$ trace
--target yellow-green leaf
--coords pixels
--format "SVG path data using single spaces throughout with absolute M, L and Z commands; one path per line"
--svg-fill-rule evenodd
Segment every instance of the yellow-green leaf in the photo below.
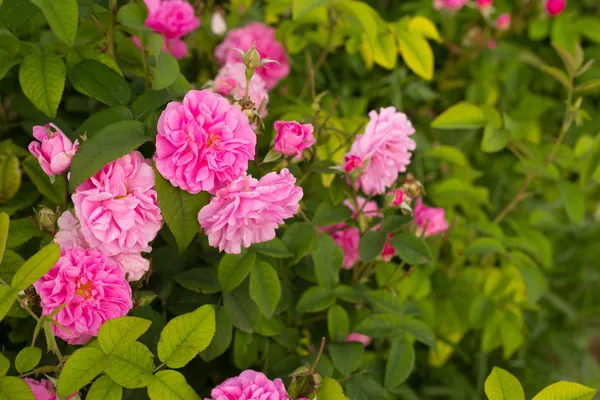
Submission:
M 60 256 L 60 249 L 59 245 L 52 243 L 43 248 L 35 254 L 23 264 L 15 274 L 11 283 L 11 287 L 13 291 L 18 292 L 25 289 L 46 274 L 57 262 Z
M 427 18 L 422 16 L 415 16 L 408 22 L 407 29 L 411 32 L 418 33 L 427 38 L 440 42 L 442 41 L 441 37 L 437 28 L 433 22 Z
M 533 400 L 592 400 L 598 390 L 575 383 L 564 381 L 560 381 L 545 388 L 534 397 Z
M 518 380 L 508 372 L 500 368 L 494 367 L 491 373 L 485 381 L 485 393 L 489 400 L 525 400 L 524 390 Z
M 19 160 L 16 155 L 10 154 L 0 155 L 0 203 L 6 203 L 16 195 L 21 185 L 21 172 L 19 164 Z
M 10 222 L 8 214 L 4 213 L 5 212 L 0 212 L 0 263 L 2 262 L 6 245 L 8 235 L 9 227 Z
M 470 129 L 483 127 L 486 122 L 485 114 L 481 108 L 473 104 L 466 102 L 462 102 L 453 106 L 445 111 L 434 120 L 431 125 L 433 128 L 442 129 Z
M 59 56 L 55 55 L 31 54 L 24 58 L 19 70 L 19 81 L 23 91 L 26 96 L 38 109 L 51 118 L 55 118 L 64 89 L 66 77 L 66 68 L 63 61 Z
M 433 77 L 434 65 L 434 57 L 433 52 L 428 42 L 420 33 L 408 32 L 403 32 L 398 34 L 398 49 L 408 67 L 417 75 L 427 80 L 431 80 Z
M 397 62 L 396 44 L 394 39 L 394 35 L 390 32 L 385 32 L 385 33 L 378 35 L 376 42 L 374 44 L 374 61 L 379 65 L 383 67 L 388 69 L 392 69 L 396 66 Z

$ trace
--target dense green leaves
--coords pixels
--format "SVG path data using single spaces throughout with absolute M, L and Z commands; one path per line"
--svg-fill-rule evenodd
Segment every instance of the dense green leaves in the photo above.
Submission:
M 186 381 L 184 376 L 180 372 L 169 370 L 157 372 L 150 381 L 148 388 L 148 395 L 151 400 L 200 400 L 200 398 L 192 388 Z
M 31 0 L 33 4 L 37 5 L 42 11 L 45 17 L 56 36 L 70 46 L 74 43 L 77 32 L 78 16 L 78 5 L 77 0 Z
M 60 256 L 60 247 L 56 244 L 52 243 L 43 248 L 29 259 L 19 269 L 16 273 L 11 283 L 12 290 L 16 292 L 23 290 L 35 282 L 48 272 L 57 262 Z
M 315 232 L 311 225 L 304 222 L 291 224 L 283 234 L 282 240 L 287 249 L 295 255 L 291 261 L 290 259 L 290 266 L 295 264 L 310 251 L 315 241 Z
M 256 261 L 256 253 L 253 251 L 247 251 L 241 255 L 227 254 L 223 255 L 219 263 L 218 270 L 218 280 L 224 293 L 229 292 L 238 287 L 247 276 L 253 267 Z
M 318 286 L 314 286 L 304 292 L 298 302 L 297 309 L 300 312 L 316 312 L 324 310 L 330 307 L 335 301 L 335 297 L 332 291 L 323 287 Z
M 64 204 L 66 183 L 64 177 L 60 176 L 56 178 L 54 182 L 51 182 L 47 175 L 43 171 L 38 162 L 33 156 L 28 156 L 23 160 L 22 165 L 23 169 L 38 191 L 54 204 L 60 205 Z
M 281 287 L 277 273 L 271 265 L 263 261 L 257 261 L 254 265 L 250 274 L 250 296 L 264 315 L 269 319 L 273 314 L 281 296 Z
M 52 55 L 31 54 L 24 58 L 19 70 L 19 79 L 23 92 L 39 110 L 51 118 L 55 117 L 64 90 L 66 75 L 66 69 L 64 63 L 60 57 Z
M 506 249 L 500 240 L 493 238 L 477 238 L 467 246 L 463 253 L 465 256 L 480 255 L 495 253 L 503 254 L 506 253 Z
M 392 245 L 402 260 L 409 264 L 422 264 L 430 262 L 432 258 L 431 250 L 430 250 L 425 241 L 409 233 L 401 233 L 396 235 L 395 235 L 391 242 Z
M 385 372 L 384 385 L 386 389 L 390 390 L 400 385 L 408 378 L 414 367 L 415 363 L 415 353 L 413 345 L 404 338 L 394 338 L 392 341 Z
M 347 376 L 358 369 L 361 364 L 364 353 L 364 346 L 360 343 L 351 342 L 342 344 L 329 343 L 328 350 L 332 360 L 337 370 L 341 372 L 343 376 Z
M 69 357 L 62 370 L 58 381 L 57 392 L 60 397 L 66 397 L 77 391 L 81 388 L 86 385 L 99 374 L 105 370 L 111 363 L 111 359 L 98 349 L 90 347 L 86 347 L 77 350 Z
M 239 286 L 234 290 L 228 293 L 225 293 L 223 297 L 225 309 L 226 309 L 231 319 L 233 326 L 242 331 L 248 333 L 252 333 L 261 320 L 261 313 L 254 301 L 250 298 L 248 284 L 244 283 L 243 285 Z
M 318 283 L 324 287 L 331 289 L 335 287 L 339 282 L 339 274 L 344 256 L 342 249 L 336 244 L 332 237 L 326 234 L 321 234 L 317 236 L 317 245 L 312 255 L 315 268 L 315 273 Z

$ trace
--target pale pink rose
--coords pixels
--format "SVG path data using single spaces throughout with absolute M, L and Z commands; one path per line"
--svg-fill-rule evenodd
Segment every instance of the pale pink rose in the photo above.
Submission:
M 78 149 L 79 144 L 77 139 L 73 143 L 54 123 L 50 123 L 43 126 L 33 126 L 33 137 L 39 141 L 32 141 L 28 148 L 30 152 L 38 161 L 44 172 L 49 176 L 53 176 L 61 174 L 69 168 L 73 157 Z
M 437 11 L 442 9 L 455 12 L 456 11 L 460 10 L 461 8 L 467 4 L 468 0 L 433 0 L 434 7 Z
M 552 17 L 555 17 L 559 15 L 563 12 L 566 7 L 567 1 L 565 0 L 546 0 L 545 5 L 545 9 L 548 14 Z
M 177 39 L 192 32 L 198 28 L 200 24 L 200 20 L 195 16 L 193 6 L 188 1 L 182 0 L 144 0 L 148 10 L 148 16 L 144 24 L 157 33 L 161 34 L 167 39 Z
M 108 164 L 78 187 L 72 196 L 77 218 L 80 223 L 82 233 L 90 247 L 100 250 L 110 256 L 122 253 L 135 253 L 150 251 L 149 243 L 153 240 L 162 226 L 162 215 L 157 203 L 157 196 L 154 186 L 154 172 L 149 159 L 144 159 L 140 152 L 134 151 Z
M 142 278 L 147 271 L 149 270 L 150 266 L 149 260 L 148 260 L 143 257 L 138 253 L 123 253 L 112 257 L 112 259 L 118 263 L 122 268 L 126 274 L 127 281 L 136 281 Z
M 511 24 L 511 17 L 509 13 L 502 13 L 498 18 L 495 23 L 496 29 L 500 31 L 505 31 L 509 29 Z
M 237 377 L 230 378 L 226 380 L 211 391 L 210 397 L 204 400 L 289 400 L 285 387 L 281 379 L 278 378 L 272 381 L 262 373 L 251 370 L 246 370 Z
M 250 50 L 254 44 L 262 58 L 268 58 L 277 61 L 277 63 L 268 63 L 256 69 L 256 73 L 262 77 L 269 91 L 276 86 L 278 82 L 289 74 L 290 68 L 286 52 L 284 46 L 275 39 L 275 29 L 260 23 L 256 22 L 233 30 L 229 32 L 222 43 L 215 48 L 215 56 L 220 64 L 231 62 L 235 63 L 242 62 L 242 56 L 235 49 L 246 51 Z
M 415 205 L 414 214 L 414 222 L 418 227 L 417 231 L 419 235 L 430 236 L 446 231 L 448 228 L 448 224 L 445 218 L 445 210 L 442 208 L 430 207 L 423 205 L 422 199 L 418 198 Z
M 242 175 L 227 187 L 218 191 L 215 197 L 211 199 L 210 203 L 201 209 L 198 215 L 198 221 L 208 238 L 210 245 L 231 254 L 240 254 L 242 246 L 248 248 L 251 244 L 272 240 L 275 236 L 275 231 L 285 220 L 295 215 L 298 210 L 299 202 L 303 195 L 303 189 L 295 185 L 296 180 L 287 169 L 283 169 L 279 174 L 272 172 L 264 176 L 259 180 L 253 178 L 249 175 Z
M 97 335 L 101 326 L 105 321 L 126 315 L 132 307 L 132 294 L 131 289 L 125 278 L 123 269 L 115 262 L 108 259 L 106 255 L 94 249 L 72 249 L 63 252 L 58 261 L 51 270 L 34 284 L 34 288 L 40 297 L 43 315 L 49 315 L 59 307 L 64 306 L 53 318 L 66 329 L 51 324 L 54 334 L 71 344 L 84 344 Z
M 154 158 L 158 171 L 175 186 L 194 194 L 204 190 L 213 194 L 230 183 L 244 173 L 248 167 L 248 161 L 254 159 L 256 142 L 256 136 L 251 127 L 247 116 L 237 107 L 232 105 L 223 97 L 208 90 L 191 90 L 185 96 L 182 103 L 176 102 L 169 103 L 158 120 L 158 133 L 156 139 L 156 152 Z
M 361 196 L 357 196 L 356 201 L 358 207 L 358 211 L 363 215 L 368 218 L 379 217 L 383 216 L 378 207 L 377 203 L 374 201 L 369 201 Z M 352 219 L 358 219 L 358 213 L 352 201 L 347 199 L 343 202 L 352 212 Z
M 215 92 L 224 96 L 231 96 L 235 99 L 240 99 L 245 96 L 246 84 L 246 77 L 245 73 L 246 67 L 243 63 L 227 63 L 220 69 L 218 74 L 214 81 L 213 87 Z M 261 118 L 267 117 L 267 107 L 269 98 L 267 89 L 263 80 L 259 75 L 255 74 L 251 79 L 248 94 L 257 109 Z
M 88 249 L 89 245 L 82 233 L 79 221 L 76 219 L 70 211 L 64 211 L 58 219 L 57 223 L 59 229 L 54 238 L 54 242 L 58 244 L 62 251 L 75 248 Z
M 180 39 L 165 39 L 161 50 L 168 53 L 172 55 L 177 59 L 181 59 L 185 57 L 187 53 L 187 45 Z M 142 50 L 140 39 L 136 36 L 132 36 L 131 38 L 139 49 Z
M 476 0 L 476 6 L 481 10 L 489 9 L 493 4 L 493 0 Z
M 302 151 L 317 142 L 313 134 L 314 128 L 312 124 L 300 124 L 294 121 L 276 121 L 274 124 L 274 128 L 276 132 L 276 136 L 274 142 L 274 150 L 282 154 L 290 156 L 295 154 L 298 161 L 302 156 Z
M 373 111 L 369 112 L 370 120 L 363 134 L 357 136 L 347 156 L 350 160 L 354 156 L 361 160 L 365 166 L 356 182 L 366 195 L 385 194 L 386 188 L 391 187 L 397 179 L 400 172 L 405 172 L 411 160 L 411 151 L 415 149 L 416 144 L 410 137 L 415 131 L 411 123 L 404 113 L 397 112 L 394 107 L 381 108 L 379 113 Z
M 362 160 L 357 156 L 353 155 L 351 156 L 345 156 L 344 170 L 349 173 L 353 171 L 358 168 L 358 169 L 362 169 L 364 166 Z
M 227 30 L 227 25 L 223 11 L 218 10 L 212 13 L 210 24 L 211 24 L 211 31 L 216 35 L 223 35 Z
M 362 344 L 366 347 L 369 346 L 372 341 L 372 338 L 366 335 L 365 335 L 358 333 L 354 332 L 349 334 L 346 338 L 346 342 L 357 342 Z

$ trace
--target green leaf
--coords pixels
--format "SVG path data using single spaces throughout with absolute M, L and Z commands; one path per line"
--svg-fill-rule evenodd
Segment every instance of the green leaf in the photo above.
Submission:
M 19 160 L 16 155 L 10 154 L 5 155 L 3 153 L 0 157 L 0 177 L 3 177 L 0 181 L 0 203 L 6 203 L 16 195 L 21 185 L 21 172 L 19 164 Z
M 362 321 L 357 327 L 357 331 L 366 335 L 376 338 L 382 337 L 396 333 L 402 328 L 402 318 L 393 314 L 371 314 Z
M 316 237 L 315 232 L 311 225 L 305 222 L 298 222 L 290 225 L 285 231 L 283 235 L 282 240 L 287 249 L 293 253 L 294 253 L 294 258 L 287 264 L 290 266 L 294 265 L 302 259 L 307 254 L 311 251 Z
M 108 367 L 111 362 L 110 358 L 98 349 L 90 347 L 85 347 L 77 350 L 69 357 L 64 365 L 58 380 L 57 389 L 57 394 L 61 397 L 65 398 L 76 392 L 91 381 Z
M 402 56 L 407 66 L 416 74 L 424 79 L 429 80 L 433 79 L 434 63 L 434 58 L 432 49 L 428 42 L 420 33 L 406 32 L 402 32 L 397 35 L 398 45 L 398 50 Z
M 332 237 L 326 234 L 318 234 L 316 249 L 313 251 L 312 256 L 315 268 L 315 273 L 318 283 L 325 288 L 332 289 L 338 285 L 340 270 L 344 256 L 343 250 L 335 242 Z
M 25 172 L 39 192 L 54 204 L 59 205 L 64 205 L 65 189 L 66 184 L 62 176 L 57 177 L 54 183 L 51 182 L 40 166 L 38 161 L 33 156 L 29 155 L 23 160 L 22 165 Z
M 416 16 L 411 18 L 407 26 L 408 31 L 418 33 L 427 38 L 434 40 L 438 42 L 442 42 L 442 39 L 437 28 L 433 22 L 427 18 L 422 16 Z
M 545 276 L 537 267 L 524 265 L 519 267 L 519 270 L 525 286 L 527 295 L 528 303 L 531 306 L 535 305 L 542 296 L 546 293 L 548 286 Z
M 245 253 L 240 255 L 228 254 L 224 254 L 221 258 L 218 268 L 218 276 L 219 282 L 224 293 L 230 292 L 239 286 L 247 276 L 254 265 L 256 260 L 256 253 L 250 250 Z
M 479 107 L 473 104 L 465 102 L 461 102 L 451 107 L 445 111 L 434 120 L 431 125 L 433 128 L 442 129 L 474 129 L 484 127 L 487 121 L 483 110 Z
M 106 321 L 100 329 L 98 336 L 99 343 L 103 351 L 107 354 L 111 354 L 119 351 L 123 346 L 127 346 L 131 343 L 135 341 L 145 333 L 150 327 L 152 322 L 143 318 L 124 316 L 125 317 L 116 318 Z
M 57 262 L 60 256 L 60 249 L 59 245 L 52 243 L 43 248 L 35 254 L 23 264 L 15 274 L 11 283 L 11 287 L 13 291 L 18 292 L 27 288 L 48 272 Z
M 134 117 L 139 120 L 146 118 L 150 113 L 166 104 L 171 98 L 170 94 L 164 90 L 146 90 L 132 103 L 131 108 Z
M 198 213 L 202 207 L 208 204 L 210 197 L 207 191 L 196 194 L 191 194 L 179 188 L 172 186 L 170 182 L 165 179 L 155 169 L 155 186 L 158 197 L 158 201 L 164 220 L 173 234 L 177 243 L 180 253 L 182 253 L 187 248 L 198 232 Z
M 362 375 L 358 375 L 349 380 L 346 386 L 348 398 L 354 400 L 386 400 L 388 397 L 386 390 L 382 387 L 373 379 Z
M 158 90 L 165 89 L 172 85 L 177 80 L 180 71 L 178 61 L 170 54 L 162 51 L 158 57 L 157 63 L 153 77 L 153 89 Z
M 391 390 L 403 383 L 410 375 L 415 365 L 415 353 L 413 345 L 404 338 L 394 338 L 391 343 L 390 351 L 389 353 L 385 371 L 384 385 L 386 389 Z
M 77 136 L 85 135 L 89 140 L 105 127 L 118 122 L 134 119 L 132 112 L 126 107 L 122 105 L 119 105 L 94 113 L 79 126 L 76 132 Z M 131 109 L 134 109 L 136 102 L 134 102 Z M 137 99 L 143 98 L 144 94 Z
M 19 81 L 25 95 L 38 109 L 51 118 L 56 117 L 57 110 L 64 90 L 66 75 L 66 69 L 63 61 L 58 55 L 52 55 L 30 54 L 22 61 L 19 71 Z
M 145 29 L 144 23 L 147 16 L 145 10 L 139 4 L 133 3 L 129 3 L 119 8 L 116 17 L 118 22 L 124 26 L 133 30 L 141 30 Z
M 5 212 L 0 212 L 0 262 L 1 264 L 4 257 L 5 249 L 7 241 L 10 224 L 10 220 L 8 214 L 4 213 Z
M 110 106 L 121 104 L 125 105 L 129 103 L 131 96 L 131 90 L 125 78 L 107 66 L 94 60 L 85 59 L 74 66 L 69 72 L 69 79 L 76 82 L 79 85 L 92 97 Z
M 187 382 L 182 374 L 176 371 L 170 370 L 164 370 L 156 373 L 150 381 L 148 387 L 148 395 L 151 400 L 201 400 L 201 399 Z
M 564 381 L 560 381 L 549 386 L 544 389 L 535 396 L 532 400 L 592 400 L 596 394 L 597 390 L 575 383 Z
M 233 356 L 235 366 L 240 369 L 244 370 L 251 366 L 258 358 L 258 347 L 252 335 L 238 330 L 236 330 L 234 339 Z
M 424 322 L 411 317 L 406 317 L 402 319 L 400 326 L 401 330 L 410 334 L 415 337 L 416 340 L 431 347 L 435 347 L 435 335 L 431 328 L 428 324 Z
M 394 36 L 391 32 L 386 32 L 382 34 L 379 34 L 373 48 L 374 52 L 373 53 L 375 63 L 383 67 L 388 69 L 392 69 L 396 66 L 397 62 L 396 42 Z
M 540 66 L 540 70 L 551 76 L 557 80 L 567 91 L 571 90 L 572 85 L 567 75 L 561 70 L 555 67 L 545 65 Z
M 577 17 L 577 26 L 579 29 L 579 33 L 586 37 L 590 40 L 600 44 L 600 18 L 590 15 L 582 15 Z
M 1 377 L 5 376 L 10 367 L 10 362 L 5 356 L 0 353 L 0 377 Z
M 1 321 L 8 312 L 12 306 L 16 298 L 17 292 L 13 292 L 8 285 L 0 285 L 0 319 Z
M 463 255 L 467 256 L 480 255 L 484 255 L 492 253 L 502 254 L 506 254 L 506 249 L 500 240 L 494 238 L 488 237 L 478 238 L 472 241 L 464 250 Z
M 364 353 L 364 346 L 360 343 L 351 342 L 347 343 L 339 343 L 341 344 L 331 343 L 328 346 L 328 350 L 334 365 L 337 370 L 341 372 L 343 376 L 347 376 L 359 368 L 361 365 Z
M 106 374 L 119 385 L 129 389 L 145 387 L 148 385 L 152 377 L 152 371 L 154 367 L 154 356 L 150 350 L 140 342 L 135 341 L 126 346 L 124 346 L 110 356 L 110 365 L 106 370 Z
M 332 291 L 326 288 L 319 286 L 313 286 L 306 290 L 302 295 L 298 302 L 297 307 L 297 312 L 316 312 L 325 310 L 332 306 L 335 302 L 335 297 Z
M 257 305 L 265 317 L 270 318 L 273 314 L 278 303 L 281 297 L 281 288 L 278 275 L 274 268 L 266 262 L 262 261 L 257 261 L 252 269 L 250 276 L 250 296 Z
M 292 0 L 292 14 L 294 21 L 300 17 L 316 8 L 327 4 L 329 0 Z
M 366 292 L 363 296 L 367 301 L 373 305 L 375 309 L 384 312 L 395 313 L 400 314 L 404 313 L 405 309 L 403 302 L 399 297 L 394 295 L 386 290 L 373 290 Z
M 216 312 L 216 329 L 214 337 L 209 346 L 205 350 L 200 353 L 201 358 L 206 362 L 211 361 L 226 352 L 231 344 L 233 335 L 233 327 L 228 312 L 224 307 L 220 307 Z
M 334 206 L 328 199 L 319 204 L 316 210 L 312 221 L 314 225 L 319 226 L 326 226 L 333 225 L 339 223 L 344 222 L 350 218 L 352 214 L 351 210 L 347 206 L 343 204 L 339 204 L 338 206 Z
M 261 313 L 257 306 L 251 298 L 249 294 L 249 285 L 244 283 L 232 291 L 223 295 L 224 305 L 231 319 L 232 324 L 238 329 L 247 333 L 252 333 L 261 320 Z
M 319 399 L 334 400 L 347 400 L 343 392 L 342 388 L 338 382 L 332 378 L 328 377 L 324 377 L 320 386 L 317 392 L 317 397 L 315 397 Z
M 582 83 L 575 87 L 575 92 L 580 93 L 589 93 L 598 92 L 600 89 L 600 79 L 592 79 Z
M 327 319 L 327 323 L 330 340 L 343 342 L 349 333 L 350 329 L 350 322 L 348 314 L 344 308 L 339 305 L 334 305 L 328 310 Z
M 206 348 L 210 343 L 215 333 L 215 313 L 214 308 L 210 305 L 205 305 L 192 312 L 178 316 L 171 320 L 165 327 L 161 333 L 158 345 L 158 355 L 161 361 L 165 362 L 170 368 L 180 368 L 184 366 L 200 352 Z
M 510 132 L 505 129 L 496 129 L 493 122 L 491 122 L 486 125 L 482 139 L 481 144 L 481 151 L 488 153 L 494 153 L 503 150 L 510 141 Z
M 56 35 L 60 39 L 70 46 L 73 45 L 77 33 L 78 19 L 78 7 L 77 0 L 31 0 L 31 2 L 39 7 L 42 11 L 52 30 Z
M 252 245 L 252 249 L 261 254 L 275 258 L 291 258 L 294 254 L 289 251 L 284 244 L 279 238 L 275 237 L 275 238 L 269 241 L 265 242 L 256 243 Z
M 583 190 L 576 185 L 568 181 L 561 181 L 559 184 L 559 189 L 561 196 L 561 198 L 567 214 L 573 223 L 580 224 L 583 222 L 585 210 L 585 199 Z
M 145 135 L 144 126 L 141 122 L 133 120 L 134 121 L 121 121 L 107 126 L 87 141 L 82 144 L 72 161 L 69 188 L 73 191 L 84 181 L 92 176 L 107 164 L 127 154 L 136 149 L 142 144 L 151 138 Z
M 408 264 L 422 264 L 431 262 L 433 257 L 430 250 L 425 241 L 417 237 L 414 234 L 403 232 L 394 236 L 391 243 L 400 258 Z
M 440 145 L 442 146 L 432 148 L 423 153 L 423 157 L 430 157 L 439 159 L 464 167 L 468 166 L 468 162 L 467 158 L 463 152 L 459 149 L 455 147 L 446 145 Z M 393 216 L 396 217 L 405 217 L 403 216 Z
M 503 369 L 496 367 L 495 366 L 485 382 L 485 393 L 489 400 L 525 400 L 524 390 L 518 380 L 508 372 Z
M 28 385 L 22 380 L 18 378 L 9 376 L 5 376 L 0 379 L 0 400 L 35 400 L 34 396 Z
M 37 347 L 25 347 L 18 353 L 15 359 L 15 367 L 17 371 L 21 374 L 31 370 L 36 367 L 39 363 L 41 359 L 42 355 L 42 350 Z
M 369 231 L 360 238 L 359 247 L 359 252 L 361 260 L 365 262 L 368 262 L 374 259 L 381 254 L 387 239 L 387 233 L 380 231 Z
M 18 219 L 15 219 L 11 222 L 8 239 L 6 243 L 6 247 L 13 249 L 18 246 L 22 245 L 34 237 L 39 237 L 44 235 L 44 233 L 40 231 L 38 227 L 34 225 L 34 222 L 28 218 L 22 218 Z
M 87 400 L 122 400 L 122 388 L 107 375 L 103 375 L 94 381 L 90 388 L 86 397 L 84 398 Z
M 216 268 L 200 267 L 198 268 L 194 268 L 185 271 L 177 275 L 173 278 L 178 284 L 187 289 L 192 291 L 205 293 L 207 294 L 221 292 L 221 288 L 218 281 Z

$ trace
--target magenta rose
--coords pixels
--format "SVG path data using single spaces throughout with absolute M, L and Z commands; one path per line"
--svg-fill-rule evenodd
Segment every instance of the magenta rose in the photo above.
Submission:
M 66 329 L 51 324 L 53 332 L 58 336 L 71 344 L 84 344 L 98 334 L 100 328 L 105 321 L 126 315 L 132 307 L 132 294 L 131 289 L 125 278 L 125 273 L 118 264 L 99 251 L 92 249 L 72 249 L 63 252 L 58 261 L 48 273 L 34 283 L 34 287 L 40 297 L 44 316 L 48 315 L 58 308 L 64 306 L 53 318 Z
M 268 58 L 277 61 L 277 63 L 268 63 L 256 69 L 256 73 L 261 76 L 265 83 L 268 90 L 276 86 L 278 82 L 289 74 L 290 68 L 286 52 L 284 46 L 275 39 L 275 29 L 257 22 L 233 30 L 228 33 L 224 40 L 215 50 L 215 56 L 220 64 L 231 63 L 239 63 L 243 62 L 241 54 L 233 49 L 238 49 L 244 51 L 250 50 L 254 44 L 262 58 Z
M 276 136 L 274 142 L 274 150 L 282 154 L 290 156 L 295 155 L 298 161 L 302 156 L 302 151 L 317 142 L 313 134 L 314 128 L 312 124 L 300 124 L 294 121 L 276 121 L 274 124 L 274 128 L 276 132 Z
M 177 39 L 192 32 L 198 28 L 200 24 L 200 20 L 195 15 L 193 6 L 188 1 L 182 0 L 144 0 L 148 10 L 148 16 L 144 24 L 157 33 L 161 34 L 167 39 Z
M 481 10 L 485 10 L 490 8 L 493 4 L 493 0 L 476 0 L 476 6 Z
M 253 178 L 249 175 L 244 175 L 232 182 L 229 186 L 218 191 L 215 197 L 211 199 L 210 203 L 201 209 L 198 215 L 198 221 L 208 238 L 210 245 L 231 254 L 240 254 L 242 246 L 248 248 L 251 244 L 272 240 L 275 236 L 275 231 L 285 220 L 295 215 L 298 210 L 299 202 L 303 195 L 302 188 L 295 185 L 296 179 L 284 168 L 279 174 L 272 172 L 264 176 L 259 180 Z
M 185 57 L 188 51 L 187 46 L 183 40 L 177 38 L 173 39 L 165 39 L 161 50 L 170 54 L 177 59 L 181 59 Z M 141 42 L 139 38 L 133 35 L 131 38 L 138 48 L 142 50 Z
M 563 12 L 566 7 L 566 0 L 546 0 L 545 5 L 545 9 L 548 14 L 552 17 L 555 17 L 559 15 Z
M 247 79 L 245 73 L 246 68 L 244 64 L 240 63 L 226 63 L 219 71 L 217 76 L 214 81 L 213 87 L 215 92 L 224 96 L 230 96 L 235 99 L 239 99 L 245 97 L 246 85 Z M 255 74 L 250 81 L 250 85 L 248 89 L 248 95 L 259 112 L 261 118 L 267 117 L 267 107 L 269 98 L 267 89 L 263 80 L 259 75 Z
M 511 24 L 511 18 L 510 14 L 506 13 L 502 13 L 497 19 L 495 23 L 495 26 L 497 30 L 501 31 L 505 31 L 509 29 Z
M 39 141 L 32 141 L 28 148 L 30 152 L 38 161 L 44 172 L 49 176 L 53 176 L 61 174 L 69 168 L 73 157 L 78 149 L 79 144 L 77 139 L 73 143 L 54 123 L 50 123 L 43 126 L 33 126 L 33 137 Z
M 210 397 L 204 400 L 289 400 L 285 387 L 281 379 L 270 380 L 262 373 L 251 370 L 246 370 L 237 377 L 230 378 L 226 380 L 211 391 Z
M 423 205 L 422 198 L 417 198 L 414 211 L 414 222 L 418 227 L 417 231 L 419 235 L 430 236 L 446 231 L 448 228 L 448 224 L 445 218 L 445 210 L 442 208 L 430 207 Z

